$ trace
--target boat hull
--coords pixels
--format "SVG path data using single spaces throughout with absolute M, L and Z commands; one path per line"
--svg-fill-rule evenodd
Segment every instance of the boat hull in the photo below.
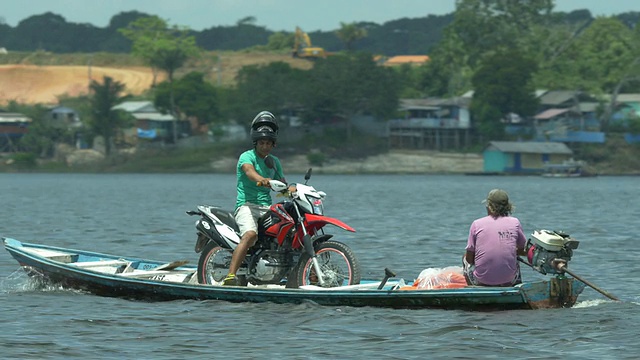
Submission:
M 28 244 L 5 238 L 4 243 L 6 249 L 32 277 L 68 288 L 86 291 L 96 295 L 148 301 L 193 300 L 218 300 L 234 302 L 255 302 L 296 303 L 311 302 L 326 306 L 378 307 L 412 309 L 438 308 L 445 309 L 487 310 L 528 309 L 572 307 L 586 284 L 572 278 L 553 278 L 549 280 L 526 283 L 513 287 L 469 287 L 453 289 L 413 290 L 398 290 L 398 281 L 391 281 L 378 291 L 379 281 L 371 280 L 358 285 L 327 289 L 308 287 L 297 289 L 287 289 L 282 286 L 270 286 L 229 287 L 194 283 L 196 267 L 181 266 L 167 270 L 155 270 L 167 265 L 159 261 L 144 260 L 34 244 Z M 103 271 L 109 263 L 113 269 L 123 269 L 117 261 L 125 261 L 128 265 L 135 264 L 138 269 L 131 272 L 113 273 Z

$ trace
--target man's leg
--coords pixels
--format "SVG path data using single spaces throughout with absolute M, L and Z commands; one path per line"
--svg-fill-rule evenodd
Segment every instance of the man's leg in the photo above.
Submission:
M 473 273 L 475 266 L 474 266 L 470 264 L 466 261 L 466 257 L 463 255 L 462 259 L 463 267 L 463 274 L 467 283 L 467 285 L 478 285 L 477 281 Z
M 249 248 L 254 245 L 257 239 L 257 226 L 253 211 L 250 206 L 244 205 L 237 209 L 235 216 L 236 221 L 242 234 L 242 236 L 239 243 L 233 252 L 228 274 L 223 281 L 223 285 L 237 285 L 236 273 L 247 254 Z
M 249 248 L 254 245 L 254 244 L 257 239 L 257 234 L 253 231 L 247 231 L 242 237 L 239 244 L 234 251 L 232 257 L 229 269 L 229 274 L 235 275 L 243 260 L 245 258 Z

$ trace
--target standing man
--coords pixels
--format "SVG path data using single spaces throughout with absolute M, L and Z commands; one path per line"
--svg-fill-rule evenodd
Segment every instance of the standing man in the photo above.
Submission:
M 254 245 L 257 239 L 258 229 L 257 221 L 269 208 L 272 202 L 269 184 L 270 178 L 285 182 L 281 164 L 278 158 L 269 154 L 276 143 L 279 128 L 275 117 L 271 112 L 261 111 L 252 121 L 250 133 L 254 148 L 246 151 L 240 155 L 237 165 L 237 198 L 234 216 L 239 228 L 241 236 L 240 242 L 233 253 L 228 274 L 223 281 L 223 285 L 238 285 L 236 274 L 250 247 Z
M 468 285 L 491 286 L 512 286 L 522 282 L 517 256 L 526 255 L 525 251 L 526 239 L 519 220 L 515 217 L 510 216 L 514 207 L 510 202 L 506 191 L 499 189 L 492 189 L 484 202 L 486 204 L 487 216 L 477 219 L 471 224 L 463 264 L 464 274 Z

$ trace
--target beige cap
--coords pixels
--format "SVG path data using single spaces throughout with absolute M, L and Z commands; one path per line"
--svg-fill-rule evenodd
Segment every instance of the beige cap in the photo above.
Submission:
M 483 203 L 490 202 L 497 205 L 505 205 L 509 204 L 509 198 L 507 192 L 501 189 L 492 189 L 488 194 L 486 199 L 481 202 Z

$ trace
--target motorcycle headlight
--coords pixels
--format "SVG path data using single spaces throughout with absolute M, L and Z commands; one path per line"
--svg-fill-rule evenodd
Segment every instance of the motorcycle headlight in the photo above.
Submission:
M 307 199 L 311 206 L 312 213 L 318 215 L 323 215 L 324 211 L 323 207 L 323 203 L 321 199 L 319 198 L 314 197 L 310 196 L 307 196 Z

